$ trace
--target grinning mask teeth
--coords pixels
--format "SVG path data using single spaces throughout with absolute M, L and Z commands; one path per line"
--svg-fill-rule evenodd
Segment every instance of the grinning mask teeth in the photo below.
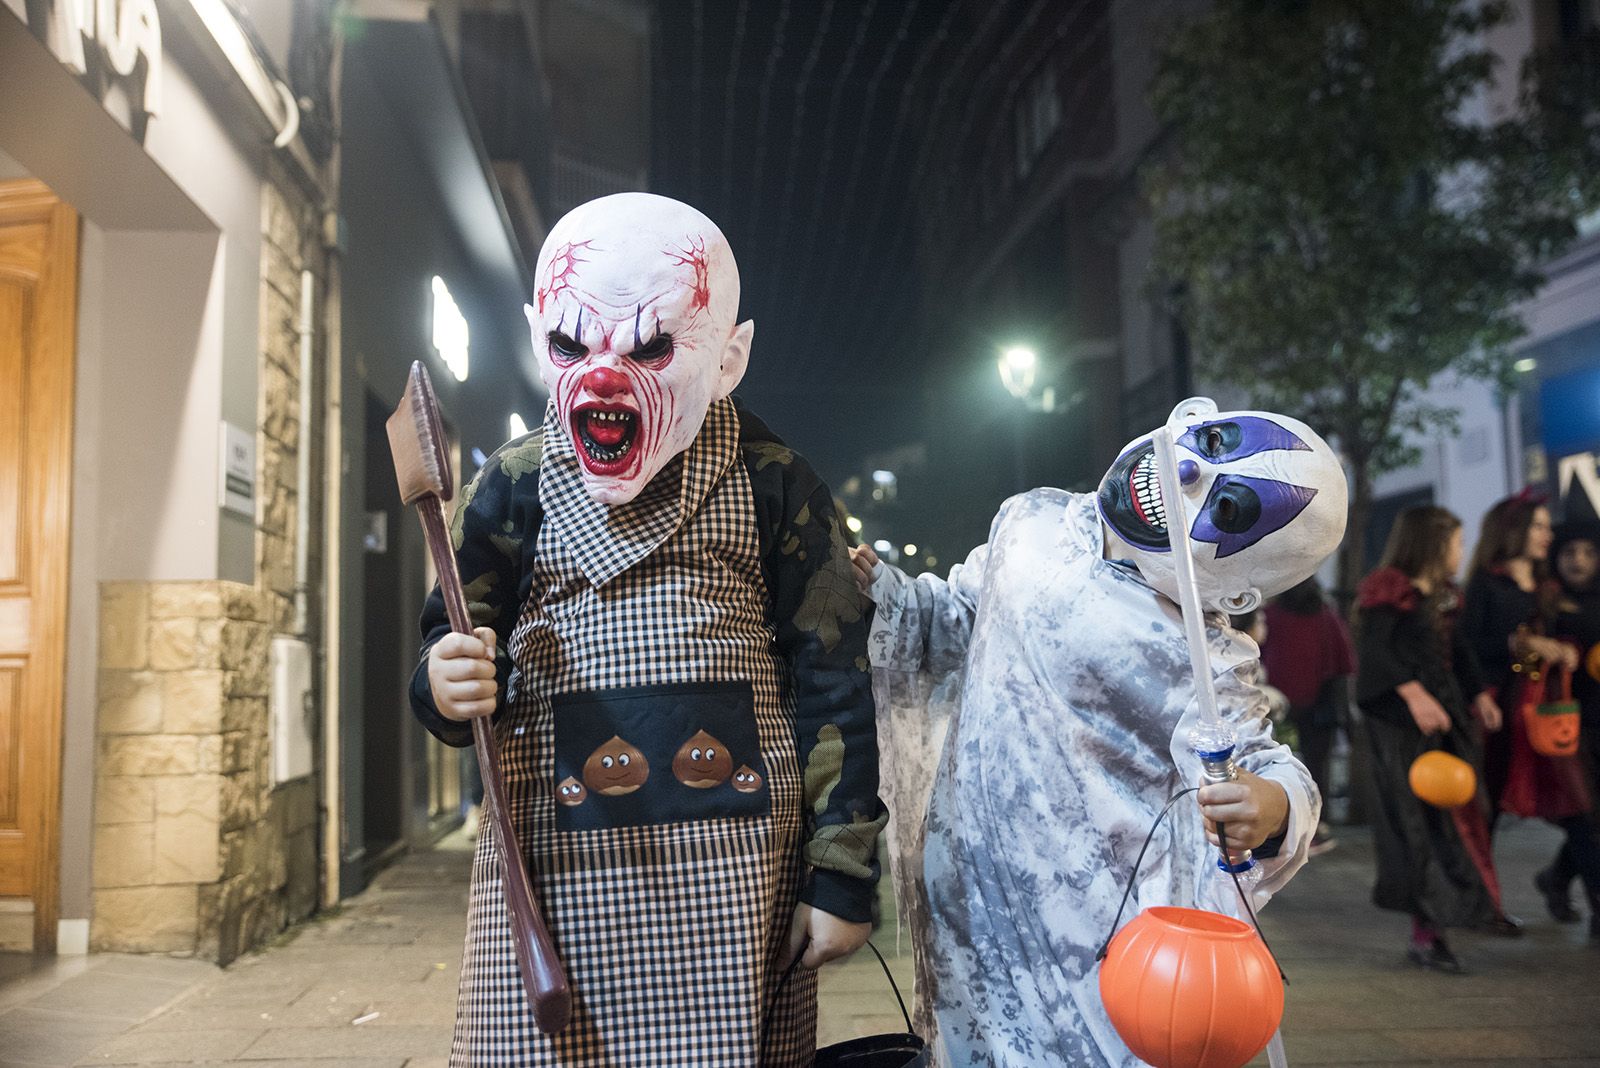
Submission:
M 1337 547 L 1346 529 L 1347 487 L 1342 468 L 1329 446 L 1303 422 L 1268 412 L 1219 412 L 1211 399 L 1197 398 L 1182 402 L 1168 418 L 1174 433 L 1184 499 L 1180 503 L 1203 605 L 1237 615 L 1309 577 Z M 1103 479 L 1097 497 L 1101 517 L 1152 587 L 1177 601 L 1176 575 L 1166 526 L 1179 512 L 1160 492 L 1151 434 L 1129 443 Z
M 542 378 L 560 422 L 572 438 L 587 493 L 604 504 L 617 505 L 632 500 L 673 457 L 687 449 L 699 433 L 710 404 L 728 395 L 744 376 L 754 324 L 735 325 L 740 289 L 737 267 L 723 234 L 708 218 L 686 204 L 646 193 L 623 193 L 582 204 L 558 221 L 544 244 L 534 272 L 538 283 L 534 303 L 526 308 Z

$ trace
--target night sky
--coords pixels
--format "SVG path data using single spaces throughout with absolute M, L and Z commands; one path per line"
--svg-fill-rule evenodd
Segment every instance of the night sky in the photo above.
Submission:
M 692 203 L 720 224 L 741 266 L 742 314 L 757 324 L 750 370 L 738 393 L 835 484 L 860 470 L 862 457 L 921 436 L 919 398 L 938 385 L 919 372 L 919 295 L 914 261 L 916 189 L 939 170 L 924 119 L 932 102 L 960 86 L 959 30 L 972 13 L 960 0 L 660 0 L 653 82 L 653 190 Z

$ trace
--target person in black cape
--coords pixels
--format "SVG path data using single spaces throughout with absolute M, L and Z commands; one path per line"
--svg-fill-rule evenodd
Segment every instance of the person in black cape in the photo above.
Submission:
M 1441 748 L 1474 764 L 1472 716 L 1488 727 L 1498 727 L 1500 710 L 1485 691 L 1473 656 L 1453 624 L 1461 601 L 1451 580 L 1462 559 L 1461 523 L 1452 513 L 1432 505 L 1406 509 L 1396 520 L 1380 567 L 1362 581 L 1356 602 L 1357 700 L 1366 720 L 1375 790 L 1374 823 L 1377 869 L 1373 900 L 1381 908 L 1404 912 L 1413 918 L 1408 960 L 1420 967 L 1457 974 L 1464 969 L 1443 936 L 1444 929 L 1491 921 L 1496 911 L 1490 888 L 1466 847 L 1451 812 L 1432 807 L 1413 794 L 1408 778 L 1411 765 L 1423 752 Z

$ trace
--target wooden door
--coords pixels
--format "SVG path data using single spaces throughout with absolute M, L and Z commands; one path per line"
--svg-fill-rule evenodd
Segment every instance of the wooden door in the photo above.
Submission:
M 77 215 L 36 181 L 0 182 L 0 896 L 32 898 L 35 951 L 53 951 L 57 916 L 59 787 L 68 559 L 78 231 Z

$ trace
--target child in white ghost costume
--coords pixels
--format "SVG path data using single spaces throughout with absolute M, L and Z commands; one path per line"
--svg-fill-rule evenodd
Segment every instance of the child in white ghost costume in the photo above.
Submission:
M 870 643 L 897 886 L 917 954 L 919 1027 L 936 1022 L 941 1061 L 952 1066 L 1139 1065 L 1112 1027 L 1099 996 L 1095 953 L 1108 934 L 1140 846 L 1167 799 L 1202 778 L 1187 736 L 1198 715 L 1150 438 L 1130 443 L 1094 495 L 1039 488 L 1006 501 L 987 540 L 943 580 L 929 573 L 914 579 L 858 549 L 857 576 L 878 606 Z M 1263 872 L 1254 903 L 1263 903 L 1305 862 L 1321 801 L 1306 768 L 1270 736 L 1256 645 L 1226 625 L 1222 611 L 1240 613 L 1311 574 L 1342 538 L 1347 500 L 1342 470 L 1326 444 L 1302 423 L 1266 412 L 1220 412 L 1203 397 L 1180 405 L 1172 415 L 1196 569 L 1209 619 L 1210 656 L 1219 706 L 1237 732 L 1238 782 L 1206 787 L 1198 802 L 1181 802 L 1151 842 L 1127 914 L 1158 904 L 1241 913 L 1237 892 L 1216 867 L 1215 818 L 1224 821 L 1231 849 L 1254 848 Z

